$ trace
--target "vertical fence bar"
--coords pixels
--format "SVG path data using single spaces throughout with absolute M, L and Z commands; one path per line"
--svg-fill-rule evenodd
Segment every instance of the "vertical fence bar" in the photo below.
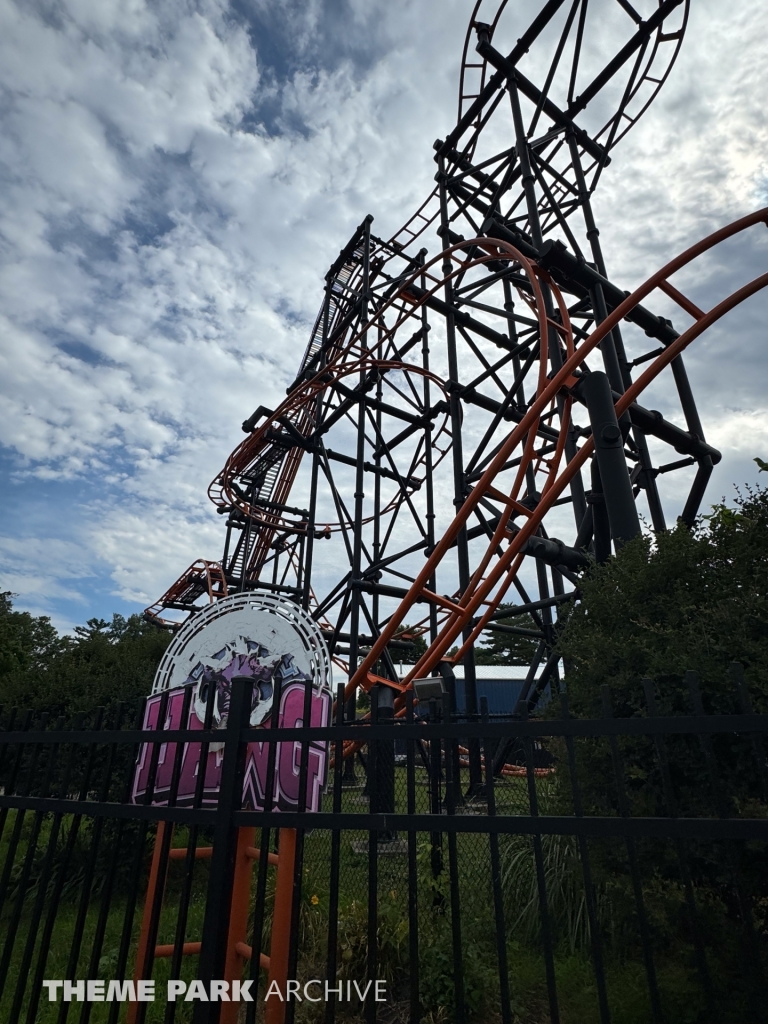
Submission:
M 150 979 L 152 974 L 166 882 L 170 848 L 173 834 L 172 822 L 158 822 L 147 900 L 151 900 L 149 917 L 144 919 L 136 961 L 135 978 Z M 183 758 L 184 744 L 178 741 L 175 745 L 173 764 L 167 803 L 169 807 L 174 806 L 176 802 Z M 187 686 L 184 693 L 179 727 L 184 730 L 187 722 L 193 692 L 191 687 Z M 137 1003 L 135 1013 L 135 1024 L 144 1024 L 148 1007 L 147 1003 Z M 170 756 L 169 745 L 166 749 L 166 758 Z M 165 720 L 160 727 L 165 727 Z
M 12 732 L 18 713 L 18 707 L 12 707 L 8 713 L 8 719 L 4 726 L 4 731 L 9 733 Z M 5 765 L 5 761 L 9 746 L 6 742 L 0 745 L 0 774 L 3 770 Z M 0 820 L 4 821 L 8 809 L 3 809 L 0 813 Z M 2 835 L 2 831 L 0 828 L 0 839 Z
M 545 969 L 551 1024 L 560 1024 L 560 1020 L 554 963 L 552 929 L 547 896 L 545 868 L 541 833 L 533 833 L 533 843 L 541 926 L 542 942 L 544 947 Z M 526 765 L 526 774 L 530 816 L 539 817 L 538 801 L 533 763 L 533 746 L 529 736 L 523 735 L 522 742 Z M 528 720 L 528 704 L 524 701 L 521 708 L 521 716 L 524 722 Z
M 9 842 L 3 873 L 0 879 L 0 914 L 3 911 L 8 887 L 25 818 L 26 811 L 20 808 L 16 812 L 13 828 Z M 29 763 L 25 773 L 20 795 L 26 797 L 30 795 L 41 747 L 41 744 L 37 743 L 33 745 Z M 20 766 L 25 745 L 21 744 L 13 775 L 13 791 L 15 787 L 16 770 Z M 42 715 L 39 728 L 46 729 L 48 715 Z M 31 722 L 31 713 L 27 722 Z
M 377 967 L 378 898 L 378 865 L 377 860 L 379 835 L 377 830 L 371 829 L 368 834 L 368 886 L 367 941 L 367 979 L 370 983 L 365 1002 L 365 1024 L 376 1024 L 377 1008 L 371 991 L 375 986 Z M 376 735 L 379 724 L 378 707 L 378 687 L 374 686 L 370 692 L 371 703 L 370 720 L 373 736 L 368 743 L 368 765 L 367 776 L 369 796 L 369 811 L 377 806 L 379 794 L 378 761 L 378 743 Z
M 16 901 L 9 920 L 6 925 L 6 938 L 0 963 L 0 998 L 4 990 L 16 935 L 21 920 L 24 902 L 42 825 L 45 815 L 40 811 L 34 811 L 31 833 L 27 841 L 27 846 L 20 876 L 18 881 Z M 63 729 L 64 720 L 60 719 L 52 736 L 48 759 L 38 796 L 45 797 L 49 795 L 51 783 L 58 760 L 61 743 L 54 739 L 56 733 Z M 82 724 L 82 716 L 78 716 L 78 724 Z
M 768 802 L 768 764 L 762 739 L 757 733 L 750 733 L 750 745 L 753 753 L 763 799 Z M 743 665 L 734 661 L 729 667 L 729 675 L 736 688 L 741 713 L 750 715 L 754 713 L 751 699 L 745 679 Z
M 87 905 L 83 908 L 82 898 L 78 907 L 78 914 L 75 922 L 66 971 L 66 978 L 73 979 L 77 977 L 77 968 L 84 930 Z M 64 1003 L 59 1012 L 59 1020 L 66 1020 L 69 1010 L 69 1005 L 64 1009 Z M 78 716 L 75 722 L 75 728 L 83 728 L 82 716 Z M 88 886 L 90 880 L 84 876 L 83 883 L 84 891 Z M 89 754 L 92 754 L 95 748 L 91 747 Z M 71 828 L 75 828 L 74 821 Z M 79 828 L 79 819 L 76 826 Z
M 506 931 L 501 878 L 499 839 L 497 832 L 490 830 L 488 834 L 491 864 L 491 878 L 494 908 L 494 915 L 500 994 L 500 1007 L 503 1024 L 512 1024 L 512 1014 L 510 1000 Z M 493 767 L 495 744 L 489 744 L 487 738 L 483 737 L 482 742 L 488 817 L 494 819 L 496 815 L 495 790 Z M 481 720 L 485 726 L 489 721 L 487 697 L 483 695 L 480 699 Z
M 674 846 L 680 872 L 683 883 L 695 957 L 705 995 L 710 1005 L 714 1005 L 714 995 L 702 939 L 690 869 L 681 839 L 674 839 Z M 672 782 L 664 740 L 662 736 L 654 735 L 654 745 L 661 776 L 663 793 L 669 817 L 674 818 L 678 817 L 677 802 Z M 649 716 L 658 718 L 659 714 L 655 693 L 655 685 L 652 679 L 646 677 L 641 680 Z
M 101 898 L 99 912 L 94 937 L 89 968 L 89 977 L 97 977 L 101 950 L 107 927 L 118 864 L 124 854 L 123 841 L 124 831 L 126 823 L 124 819 L 120 819 L 118 823 Z M 120 798 L 122 803 L 127 803 L 130 798 L 137 755 L 141 748 L 141 744 L 137 744 L 135 757 L 129 761 Z M 135 729 L 140 730 L 143 723 L 146 704 L 145 700 L 140 702 L 136 718 Z M 85 1003 L 81 1015 L 81 1020 L 86 1024 L 90 1014 L 90 1004 Z M 110 785 L 108 779 L 105 783 L 106 792 L 109 793 Z M 116 977 L 124 976 L 116 970 Z M 115 1020 L 118 1007 L 115 1003 Z
M 251 946 L 250 978 L 253 983 L 253 1002 L 246 1005 L 246 1024 L 254 1024 L 255 1020 L 261 974 L 261 960 L 270 842 L 272 831 L 269 826 L 262 827 L 259 864 L 254 911 L 254 922 Z M 282 678 L 278 676 L 274 680 L 273 702 L 269 726 L 269 735 L 264 802 L 264 809 L 268 814 L 273 808 L 275 781 L 275 770 L 278 746 L 277 742 L 282 694 Z M 270 952 L 270 978 L 271 976 L 273 948 Z M 278 863 L 278 879 L 280 876 L 280 868 Z M 275 895 L 275 907 L 277 904 L 277 895 Z
M 189 829 L 187 847 L 184 862 L 184 872 L 174 937 L 174 946 L 169 973 L 169 979 L 178 979 L 180 975 L 192 887 L 199 828 L 198 824 L 192 824 Z M 192 805 L 194 809 L 200 809 L 203 803 L 206 779 L 209 748 L 209 741 L 202 741 L 199 746 L 197 775 Z M 203 725 L 203 731 L 208 732 L 212 727 L 216 690 L 216 686 L 208 686 Z M 177 1005 L 176 1001 L 167 1001 L 163 1024 L 174 1024 Z M 188 728 L 189 711 L 186 715 L 182 715 L 182 728 Z
M 331 856 L 329 872 L 328 940 L 327 944 L 326 981 L 336 987 L 338 932 L 339 884 L 341 835 L 341 828 L 331 830 Z M 334 743 L 334 768 L 332 812 L 335 816 L 341 813 L 342 803 L 343 741 L 340 735 Z M 340 729 L 344 723 L 344 685 L 339 683 L 336 698 L 336 724 Z M 335 1024 L 336 992 L 329 992 L 326 1001 L 325 1024 Z
M 250 856 L 256 841 L 256 828 L 252 826 L 240 826 L 238 831 L 230 912 L 230 918 L 224 972 L 221 980 L 227 981 L 231 991 L 235 983 L 242 980 L 244 963 L 248 959 L 247 950 L 243 948 L 247 936 L 253 868 L 253 862 Z M 240 1016 L 240 1007 L 235 1000 L 223 1004 L 220 1014 L 220 1024 L 236 1024 Z
M 116 978 L 125 978 L 133 928 L 133 922 L 138 895 L 139 884 L 143 867 L 148 826 L 147 821 L 141 821 L 137 830 L 137 842 L 132 866 L 119 949 L 115 972 Z M 142 801 L 145 806 L 151 806 L 154 796 L 154 792 L 162 740 L 153 739 L 146 741 L 152 743 L 146 790 Z M 161 729 L 165 721 L 168 701 L 168 691 L 162 694 L 159 704 L 156 728 Z M 116 1024 L 121 1006 L 116 1001 L 110 1008 L 107 1024 Z M 128 1013 L 129 1023 L 134 1010 L 135 1004 L 131 1004 Z M 60 1014 L 60 1019 L 56 1024 L 63 1024 L 64 1018 Z
M 11 746 L 11 750 L 15 753 L 8 779 L 5 785 L 5 791 L 11 793 L 15 791 L 16 778 L 23 756 L 24 744 L 20 743 Z M 3 807 L 0 811 L 0 841 L 3 837 L 6 823 L 8 818 L 9 808 Z M 23 732 L 29 729 L 32 718 L 32 712 L 27 710 L 22 719 L 19 731 Z M 12 731 L 17 717 L 17 709 L 13 708 L 10 713 L 7 728 L 8 732 Z M 0 758 L 0 766 L 5 767 L 6 749 L 7 743 L 3 748 Z
M 173 829 L 171 823 L 160 820 L 157 825 L 150 863 L 150 867 L 144 906 L 134 967 L 134 981 L 150 978 L 154 959 L 154 952 L 165 885 L 165 869 L 167 865 L 167 852 L 169 848 Z M 143 1024 L 146 1014 L 146 1007 L 144 1003 L 135 1002 L 130 1005 L 128 1013 L 128 1024 Z
M 408 851 L 408 914 L 409 938 L 409 1024 L 418 1024 L 421 1018 L 421 1012 L 419 994 L 419 961 L 418 916 L 417 834 L 410 828 L 407 835 Z M 406 743 L 406 764 L 407 810 L 408 815 L 414 815 L 416 810 L 415 763 L 415 740 L 409 737 Z M 414 692 L 410 688 L 406 693 L 406 722 L 410 727 L 414 724 Z
M 664 1024 L 664 1020 L 653 955 L 652 943 L 643 894 L 635 837 L 627 836 L 625 840 L 635 903 L 643 949 L 643 955 L 654 1024 Z M 623 761 L 616 736 L 610 734 L 609 739 L 618 800 L 619 810 L 623 818 L 629 819 L 631 815 L 629 801 L 627 796 Z M 601 691 L 603 717 L 607 720 L 614 718 L 609 687 L 603 684 Z
M 288 970 L 288 978 L 296 979 L 298 972 L 298 952 L 304 856 L 305 828 L 297 828 L 293 896 L 290 921 L 290 952 Z M 301 813 L 306 812 L 307 798 L 307 779 L 311 741 L 307 739 L 301 741 L 301 752 L 299 782 L 298 803 L 297 810 Z M 313 683 L 309 680 L 305 683 L 302 722 L 303 727 L 307 728 L 311 726 L 311 715 Z M 296 1001 L 292 999 L 286 1003 L 286 1024 L 292 1024 L 295 1016 Z
M 207 987 L 212 979 L 223 979 L 231 904 L 233 878 L 238 832 L 233 815 L 242 805 L 244 774 L 247 746 L 241 739 L 241 732 L 248 727 L 252 702 L 253 679 L 233 677 L 230 707 L 225 733 L 220 788 L 216 810 L 213 844 L 198 971 L 199 978 Z M 220 1003 L 197 1003 L 193 1015 L 194 1024 L 218 1024 Z
M 45 901 L 54 869 L 54 860 L 63 819 L 63 813 L 55 813 L 52 819 L 44 862 L 37 885 L 38 891 L 28 928 L 27 941 L 18 970 L 18 979 L 9 1018 L 15 1021 L 20 1019 L 22 1004 L 44 908 Z M 67 795 L 77 755 L 77 743 L 72 743 L 68 759 L 59 788 L 59 798 L 64 799 Z M 86 800 L 98 744 L 92 743 L 89 749 L 79 795 L 80 800 Z M 64 854 L 71 850 L 82 818 L 78 814 L 72 822 Z M 104 708 L 97 709 L 93 728 L 95 732 L 101 728 Z M 33 988 L 30 997 L 30 1006 L 39 1002 L 39 990 Z M 63 876 L 63 868 L 59 870 L 55 889 L 59 889 Z M 82 928 L 75 927 L 75 936 L 82 935 Z M 82 729 L 82 720 L 77 723 Z M 43 944 L 46 938 L 43 934 Z
M 438 822 L 441 811 L 441 743 L 439 735 L 434 735 L 429 741 L 429 788 L 430 814 L 437 816 Z M 433 877 L 436 879 L 442 871 L 442 834 L 438 829 L 430 834 L 431 850 L 431 866 Z M 429 724 L 436 724 L 438 720 L 438 704 L 432 698 L 429 702 Z
M 394 727 L 394 692 L 390 686 L 379 684 L 374 687 L 377 697 L 377 736 L 372 742 L 376 749 L 376 798 L 370 804 L 371 813 L 388 815 L 395 813 L 395 755 L 394 732 L 391 737 L 386 734 L 387 727 Z M 389 829 L 379 833 L 378 843 L 396 840 L 396 834 Z
M 584 835 L 579 835 L 577 839 L 582 867 L 590 934 L 590 940 L 597 991 L 599 1011 L 602 1024 L 610 1024 L 610 1013 L 608 1004 L 601 934 L 597 913 L 593 881 L 587 840 Z M 571 779 L 571 785 L 574 813 L 578 818 L 583 818 L 583 806 L 579 782 L 574 740 L 572 736 L 566 734 L 565 739 Z M 568 719 L 570 715 L 566 693 L 561 693 L 560 699 L 563 718 Z
M 743 924 L 744 934 L 745 958 L 749 967 L 748 976 L 750 980 L 750 1001 L 755 1019 L 759 1017 L 762 1007 L 762 999 L 758 993 L 764 991 L 759 953 L 750 904 L 741 883 L 740 874 L 739 854 L 734 841 L 727 840 L 723 843 L 739 912 Z M 705 734 L 699 734 L 699 742 L 707 767 L 715 806 L 719 817 L 724 819 L 730 817 L 730 809 L 728 800 L 721 784 L 711 737 Z M 685 679 L 691 699 L 693 714 L 705 716 L 698 674 L 687 670 Z
M 451 932 L 453 961 L 455 1010 L 457 1024 L 464 1024 L 466 1016 L 461 931 L 461 908 L 459 882 L 457 836 L 455 831 L 450 830 L 447 835 L 451 917 Z M 446 774 L 445 795 L 445 808 L 448 815 L 454 815 L 456 810 L 455 797 L 454 762 L 451 749 L 454 742 L 446 734 L 445 745 L 445 770 Z M 443 694 L 442 718 L 445 724 L 451 725 L 451 701 L 450 694 Z
M 102 901 L 92 942 L 87 975 L 89 979 L 97 979 L 101 951 L 107 922 L 107 915 Z M 91 892 L 95 878 L 99 852 L 105 819 L 100 817 L 93 821 L 93 829 L 86 870 L 86 875 L 90 882 Z M 97 798 L 101 803 L 109 800 L 118 745 L 114 739 L 110 746 L 101 789 Z M 119 703 L 116 709 L 113 728 L 116 733 L 121 729 L 125 710 L 124 703 Z M 82 1005 L 79 1024 L 88 1024 L 93 1004 L 86 1002 Z M 35 986 L 35 991 L 39 994 L 46 967 L 41 953 L 38 965 L 39 981 Z M 104 881 L 104 891 L 110 894 L 112 883 L 112 872 L 108 871 Z M 67 858 L 61 866 L 60 875 L 62 884 L 66 876 Z M 34 1016 L 30 1011 L 27 1024 L 33 1024 Z M 130 778 L 125 788 L 126 798 L 130 782 Z M 51 903 L 59 902 L 55 896 Z M 123 823 L 121 821 L 118 829 L 118 833 Z M 110 901 L 107 897 L 107 907 Z M 55 906 L 52 910 L 55 915 Z

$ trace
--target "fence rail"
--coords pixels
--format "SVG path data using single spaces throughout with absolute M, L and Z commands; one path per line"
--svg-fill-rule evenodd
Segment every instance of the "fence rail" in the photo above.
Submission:
M 655 684 L 644 679 L 645 713 L 616 717 L 608 690 L 602 692 L 602 718 L 573 718 L 564 695 L 551 717 L 470 720 L 452 715 L 447 700 L 421 711 L 409 694 L 405 717 L 394 719 L 374 701 L 369 721 L 344 722 L 344 700 L 338 700 L 333 726 L 250 729 L 250 684 L 236 679 L 226 728 L 142 730 L 124 707 L 64 724 L 11 710 L 0 739 L 0 1020 L 33 1022 L 154 1021 L 211 1024 L 310 1021 L 599 1022 L 768 1020 L 764 997 L 768 947 L 768 715 L 755 713 L 738 668 L 723 686 L 733 713 L 706 714 L 697 676 L 687 673 L 690 714 L 660 714 Z M 156 1002 L 49 1002 L 44 979 L 156 980 Z M 166 1000 L 169 981 L 249 981 L 248 1003 Z M 216 806 L 203 805 L 207 767 L 198 772 L 195 796 L 183 806 L 176 802 L 184 758 L 206 767 L 211 749 L 218 750 L 220 786 Z M 334 758 L 320 812 L 308 813 L 307 769 L 311 748 L 327 743 Z M 298 779 L 295 803 L 276 806 L 276 762 L 287 749 Z M 260 799 L 241 797 L 254 744 L 266 763 Z M 319 983 L 321 1003 L 285 990 L 285 979 Z M 482 759 L 483 786 L 468 792 L 467 749 Z M 148 772 L 146 790 L 133 802 L 133 781 L 140 756 Z M 495 776 L 500 756 L 521 767 Z M 155 792 L 159 772 L 166 772 L 161 800 Z M 344 770 L 344 754 L 354 758 L 355 772 Z

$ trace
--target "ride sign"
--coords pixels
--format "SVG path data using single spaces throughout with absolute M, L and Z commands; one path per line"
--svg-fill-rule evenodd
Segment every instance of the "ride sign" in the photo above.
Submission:
M 316 622 L 293 603 L 269 593 L 253 591 L 220 599 L 189 619 L 171 642 L 158 669 L 142 722 L 144 730 L 177 729 L 203 730 L 207 707 L 212 703 L 212 730 L 225 729 L 228 718 L 233 677 L 253 678 L 250 726 L 259 729 L 270 728 L 277 712 L 279 729 L 303 726 L 306 689 L 311 688 L 309 725 L 318 726 L 330 725 L 332 702 L 332 677 L 330 656 Z M 301 741 L 277 742 L 272 809 L 289 811 L 298 809 L 302 755 Z M 269 742 L 248 743 L 244 781 L 243 809 L 260 810 L 265 806 Z M 307 764 L 306 811 L 318 811 L 328 775 L 329 750 L 327 742 L 311 741 Z M 188 806 L 194 799 L 200 771 L 201 743 L 185 743 L 175 805 Z M 224 742 L 210 742 L 204 768 L 202 806 L 216 805 L 220 787 Z M 176 744 L 161 745 L 151 803 L 161 805 L 169 803 Z M 133 802 L 143 802 L 146 797 L 153 744 L 143 744 L 138 757 L 132 792 Z M 181 722 L 187 689 L 193 688 L 186 722 Z M 164 721 L 158 722 L 164 692 L 168 692 Z M 275 693 L 279 691 L 279 709 L 275 704 Z

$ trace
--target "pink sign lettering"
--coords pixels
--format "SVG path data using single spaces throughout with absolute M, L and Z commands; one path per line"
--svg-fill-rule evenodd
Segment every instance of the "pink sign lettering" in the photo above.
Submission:
M 293 811 L 298 809 L 302 755 L 302 741 L 277 742 L 272 809 L 279 811 Z M 243 792 L 243 809 L 264 810 L 270 743 L 256 741 L 248 744 Z M 181 722 L 185 687 L 179 687 L 169 693 L 165 723 L 158 724 L 161 694 L 148 699 L 143 725 L 146 730 L 183 728 L 202 731 L 203 726 L 194 710 L 195 700 L 193 696 L 186 724 Z M 307 771 L 306 811 L 319 811 L 327 776 L 329 748 L 325 741 L 310 742 Z M 184 743 L 176 806 L 189 806 L 194 800 L 200 771 L 201 743 Z M 279 728 L 297 728 L 303 725 L 305 682 L 285 685 L 281 696 Z M 170 793 L 176 750 L 176 743 L 163 743 L 160 748 L 152 804 L 167 805 Z M 212 743 L 205 762 L 202 806 L 216 806 L 220 789 L 223 743 Z M 132 794 L 133 803 L 143 802 L 146 795 L 153 745 L 143 744 L 137 761 Z M 310 725 L 323 726 L 329 723 L 331 697 L 329 691 L 312 689 Z M 271 718 L 260 729 L 269 730 Z

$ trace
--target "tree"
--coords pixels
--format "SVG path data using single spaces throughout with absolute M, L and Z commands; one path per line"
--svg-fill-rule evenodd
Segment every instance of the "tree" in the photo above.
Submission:
M 388 651 L 395 665 L 401 663 L 411 665 L 418 662 L 427 649 L 427 644 L 423 634 L 415 631 L 413 627 L 403 624 L 397 628 L 394 636 L 395 640 L 407 642 L 412 645 L 411 649 L 407 649 L 388 647 Z
M 135 614 L 127 618 L 115 613 L 111 621 L 93 618 L 83 627 L 76 627 L 74 637 L 60 636 L 47 616 L 33 617 L 28 612 L 13 612 L 11 594 L 5 593 L 0 604 L 0 703 L 6 707 L 32 708 L 37 711 L 67 717 L 79 711 L 90 712 L 98 706 L 110 707 L 119 702 L 135 703 L 149 693 L 157 667 L 171 637 Z
M 527 637 L 505 632 L 504 627 L 513 627 L 533 630 L 537 630 L 537 625 L 530 615 L 524 616 L 512 616 L 495 620 L 492 625 L 502 627 L 497 630 L 491 629 L 483 634 L 482 643 L 475 645 L 475 662 L 479 665 L 530 665 L 535 655 L 539 642 L 532 637 Z M 512 607 L 510 604 L 500 604 L 499 611 Z
M 768 712 L 768 487 L 739 493 L 732 508 L 721 502 L 692 531 L 681 525 L 651 539 L 639 536 L 615 556 L 582 577 L 580 598 L 558 643 L 567 665 L 565 681 L 570 711 L 581 717 L 602 717 L 601 687 L 608 686 L 614 714 L 620 717 L 647 716 L 648 710 L 642 679 L 652 678 L 659 713 L 667 715 L 691 715 L 695 708 L 685 671 L 697 672 L 705 712 L 730 715 L 741 711 L 739 695 L 728 670 L 732 662 L 741 662 L 756 713 Z M 672 768 L 680 816 L 712 816 L 715 812 L 706 763 L 698 742 L 684 735 L 664 740 Z M 752 748 L 742 737 L 723 734 L 712 738 L 719 774 L 726 784 L 731 810 L 750 808 L 751 817 L 766 815 Z M 628 737 L 621 741 L 627 790 L 635 814 L 653 816 L 669 814 L 655 748 L 648 737 Z M 606 744 L 598 740 L 579 744 L 580 777 L 585 804 L 595 813 L 618 813 L 611 758 Z M 704 853 L 694 864 L 696 875 L 720 886 L 723 868 L 717 856 Z M 657 862 L 652 869 L 674 875 L 674 867 Z M 558 754 L 567 774 L 567 758 L 562 748 Z M 553 701 L 552 714 L 559 715 L 558 701 Z
M 579 717 L 602 717 L 601 687 L 607 686 L 616 717 L 644 717 L 649 713 L 641 679 L 651 677 L 659 713 L 666 715 L 690 715 L 696 710 L 686 670 L 697 672 L 705 712 L 733 715 L 741 710 L 738 691 L 728 669 L 732 662 L 742 663 L 755 712 L 768 712 L 768 488 L 740 493 L 731 508 L 721 501 L 692 531 L 681 525 L 651 539 L 639 536 L 605 564 L 593 568 L 580 582 L 581 597 L 558 643 L 567 665 L 565 680 L 569 709 Z M 724 936 L 737 934 L 739 912 L 733 897 L 733 865 L 720 843 L 689 844 L 687 866 L 697 892 L 697 902 L 708 909 L 698 922 L 704 942 L 731 958 L 729 972 L 740 970 L 740 948 L 725 949 Z M 709 739 L 717 778 L 729 815 L 764 818 L 768 810 L 750 737 L 723 732 Z M 679 814 L 681 818 L 714 817 L 719 813 L 709 764 L 698 737 L 672 734 L 664 738 L 664 752 Z M 692 923 L 680 916 L 683 896 L 678 859 L 673 844 L 646 840 L 636 846 L 640 872 L 651 894 L 656 934 L 674 942 Z M 651 736 L 620 737 L 623 783 L 633 817 L 656 817 L 670 814 L 662 769 Z M 577 769 L 584 813 L 613 816 L 621 813 L 610 750 L 605 739 L 585 737 L 576 744 Z M 741 881 L 752 900 L 758 929 L 768 928 L 768 859 L 760 844 L 745 844 L 740 856 Z M 600 848 L 593 865 L 595 879 L 628 908 L 632 908 L 623 852 L 607 845 Z M 550 744 L 559 762 L 561 813 L 572 813 L 569 760 L 563 740 Z M 555 699 L 548 712 L 557 717 L 563 712 Z
M 608 684 L 623 713 L 645 713 L 641 677 L 655 678 L 663 708 L 672 713 L 690 713 L 690 697 L 682 681 L 686 669 L 695 670 L 701 678 L 703 691 L 712 711 L 735 711 L 733 686 L 727 682 L 729 662 L 742 662 L 755 701 L 764 711 L 768 706 L 768 489 L 762 488 L 738 495 L 732 508 L 720 502 L 692 532 L 682 525 L 651 540 L 644 536 L 635 539 L 604 565 L 597 566 L 580 582 L 581 601 L 572 614 L 560 639 L 560 649 L 568 663 L 567 690 L 575 712 L 600 715 L 600 685 Z
M 33 616 L 28 612 L 18 612 L 13 610 L 12 599 L 14 595 L 10 592 L 2 592 L 0 596 L 0 680 L 11 675 L 44 671 L 56 656 L 60 655 L 67 646 L 67 641 L 59 635 L 47 616 Z

